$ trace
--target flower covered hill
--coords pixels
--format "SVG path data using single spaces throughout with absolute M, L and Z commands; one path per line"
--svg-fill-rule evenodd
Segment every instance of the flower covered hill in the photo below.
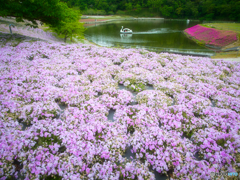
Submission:
M 239 172 L 240 156 L 240 63 L 196 57 L 175 55 L 165 53 L 161 54 L 135 49 L 114 49 L 82 44 L 66 45 L 67 44 L 40 42 L 23 42 L 13 48 L 9 42 L 0 49 L 0 84 L 0 142 L 0 179 L 6 179 L 12 177 L 24 179 L 155 179 L 155 175 L 150 171 L 150 167 L 159 173 L 169 175 L 173 179 L 211 179 L 210 172 Z M 134 158 L 126 158 L 125 152 L 129 147 L 134 154 Z M 109 110 L 115 111 L 114 121 L 108 121 Z M 119 90 L 119 84 L 123 84 L 127 88 Z M 153 90 L 146 90 L 147 86 L 152 86 Z M 138 92 L 135 98 L 132 91 Z
M 205 27 L 200 25 L 196 25 L 192 27 L 185 30 L 184 31 L 185 34 L 192 39 L 197 41 L 198 43 L 199 41 L 202 43 L 208 45 L 219 47 L 223 47 L 235 42 L 237 39 L 238 34 L 237 33 L 232 31 L 220 30 L 212 28 Z

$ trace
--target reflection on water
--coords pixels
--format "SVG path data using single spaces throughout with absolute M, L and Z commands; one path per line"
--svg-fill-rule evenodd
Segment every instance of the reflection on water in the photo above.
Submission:
M 182 52 L 186 53 L 195 54 L 214 55 L 213 51 L 206 48 L 197 44 L 191 40 L 186 37 L 183 32 L 185 29 L 193 26 L 200 23 L 199 21 L 189 21 L 185 20 L 181 21 L 171 20 L 162 20 L 160 21 L 157 20 L 153 21 L 117 21 L 106 24 L 102 24 L 95 27 L 89 27 L 85 33 L 85 37 L 89 40 L 101 46 L 111 47 L 116 46 L 120 46 L 132 48 L 140 48 L 152 50 L 172 52 Z M 120 34 L 120 30 L 122 26 L 133 30 L 133 34 Z
M 133 32 L 133 34 L 161 34 L 170 33 L 183 32 L 179 30 L 172 30 L 168 28 L 155 28 L 157 29 L 152 29 L 148 31 L 144 32 Z
M 120 34 L 121 40 L 121 42 L 126 43 L 131 43 L 132 41 L 132 34 Z M 117 38 L 116 41 L 114 42 L 117 42 Z
M 121 39 L 128 39 L 132 37 L 132 34 L 120 34 Z

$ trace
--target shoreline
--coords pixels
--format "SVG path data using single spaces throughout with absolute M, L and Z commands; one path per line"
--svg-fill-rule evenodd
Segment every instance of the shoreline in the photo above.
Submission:
M 189 56 L 202 57 L 206 57 L 212 59 L 221 60 L 233 62 L 240 62 L 240 54 L 239 52 L 239 56 L 235 58 L 215 58 L 211 56 L 199 55 L 195 54 L 197 55 L 185 53 L 168 52 L 163 51 L 158 53 L 163 53 L 176 54 L 185 56 Z M 89 39 L 84 38 L 83 43 L 84 44 L 89 44 L 94 45 L 100 47 L 104 47 L 102 46 L 101 46 L 95 43 L 88 40 Z M 111 48 L 122 48 L 120 47 L 108 47 Z M 151 52 L 151 50 L 146 50 L 149 51 Z
M 135 18 L 131 17 L 123 18 L 116 18 L 110 19 L 112 18 L 106 18 L 109 16 L 85 16 L 88 18 L 84 18 L 80 19 L 80 23 L 81 22 L 85 24 L 91 24 L 106 23 L 114 21 L 125 21 L 132 20 L 136 21 L 141 20 L 164 20 L 164 18 L 156 18 L 158 17 L 152 18 L 147 18 L 143 17 Z
M 220 54 L 220 53 L 216 56 L 208 56 L 209 58 L 214 59 L 222 59 L 228 61 L 233 61 L 240 62 L 240 51 L 236 56 L 235 54 L 231 55 L 228 55 L 231 53 L 225 52 L 224 51 L 223 55 Z M 108 22 L 120 20 L 126 19 L 130 20 L 130 18 L 122 18 L 106 19 L 105 16 L 99 16 L 98 19 L 97 23 L 95 23 L 95 18 L 94 21 L 92 24 L 97 24 L 100 22 L 106 23 Z M 103 47 L 95 43 L 90 41 L 85 37 L 83 40 L 78 40 L 74 38 L 76 43 L 91 44 L 96 46 Z M 201 55 L 184 53 L 169 52 L 167 53 L 175 54 L 179 54 L 189 56 L 196 56 L 201 57 Z M 148 19 L 155 20 L 161 20 L 164 18 L 135 18 L 135 20 L 150 20 Z M 46 32 L 46 34 L 49 34 L 51 32 Z M 7 18 L 9 21 L 9 19 L 12 20 L 12 18 Z M 1 30 L 0 30 L 1 32 L 5 32 Z M 46 41 L 46 39 L 42 39 L 45 41 Z M 112 47 L 115 48 L 119 48 L 117 47 Z M 121 48 L 125 48 L 123 47 L 118 47 Z M 88 21 L 91 19 L 87 19 Z M 31 37 L 33 36 L 29 36 L 27 37 Z M 56 38 L 54 38 L 55 40 L 56 42 Z M 221 57 L 222 55 L 224 57 Z M 150 51 L 152 50 L 147 50 Z M 131 19 L 133 19 L 132 17 Z M 5 33 L 7 33 L 6 31 Z M 20 34 L 21 36 L 21 33 Z M 235 56 L 237 57 L 234 57 Z

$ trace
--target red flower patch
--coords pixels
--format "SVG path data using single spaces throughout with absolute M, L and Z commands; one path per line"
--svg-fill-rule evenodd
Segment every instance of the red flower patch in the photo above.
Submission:
M 234 42 L 237 41 L 237 33 L 236 33 L 232 31 L 216 30 L 218 29 L 204 27 L 200 25 L 195 25 L 197 26 L 194 26 L 185 30 L 186 33 L 191 36 L 198 40 L 210 45 L 221 47 L 225 46 Z

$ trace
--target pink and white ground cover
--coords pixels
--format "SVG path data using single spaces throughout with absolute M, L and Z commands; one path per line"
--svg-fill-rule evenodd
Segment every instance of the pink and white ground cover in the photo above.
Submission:
M 237 33 L 236 33 L 232 31 L 228 31 L 220 30 L 212 28 L 205 27 L 200 25 L 196 25 L 194 26 L 189 28 L 184 31 L 186 33 L 195 39 L 196 39 L 210 45 L 222 47 L 237 41 Z
M 129 49 L 112 49 L 82 44 L 67 45 L 58 43 L 34 42 L 24 42 L 15 47 L 8 44 L 0 49 L 0 175 L 0 179 L 5 179 L 13 177 L 25 179 L 44 179 L 48 178 L 65 179 L 155 179 L 155 175 L 151 172 L 151 168 L 159 173 L 167 175 L 172 179 L 211 179 L 210 172 L 237 172 L 240 168 L 240 144 L 239 140 L 240 124 L 239 74 L 240 68 L 240 63 L 164 53 L 160 54 L 143 50 Z M 129 147 L 136 158 L 130 159 L 125 157 L 125 153 Z M 107 120 L 110 110 L 116 111 L 114 115 L 114 122 Z M 152 85 L 153 90 L 146 90 L 148 85 Z M 118 89 L 122 83 L 125 89 Z
M 37 38 L 48 41 L 49 42 L 54 42 L 60 40 L 56 38 L 51 32 L 47 32 L 39 28 L 34 28 L 27 26 L 16 26 L 11 28 L 13 33 L 22 34 L 20 35 L 28 36 L 33 38 Z M 9 33 L 9 25 L 7 24 L 2 24 L 0 25 L 1 31 L 3 31 Z

